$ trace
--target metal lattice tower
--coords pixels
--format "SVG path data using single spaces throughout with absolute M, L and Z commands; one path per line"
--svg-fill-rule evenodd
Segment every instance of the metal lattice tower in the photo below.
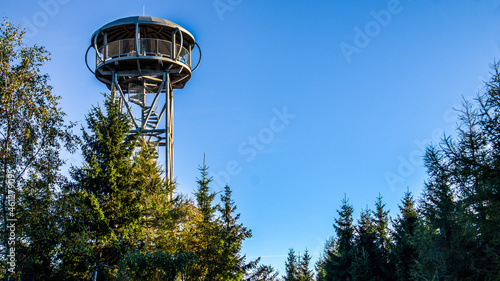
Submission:
M 91 42 L 85 57 L 87 66 L 97 79 L 105 84 L 119 103 L 123 111 L 131 117 L 133 124 L 133 128 L 130 133 L 140 132 L 144 139 L 158 149 L 165 146 L 165 158 L 166 178 L 174 180 L 173 125 L 173 89 L 182 89 L 190 79 L 193 71 L 198 67 L 201 60 L 201 51 L 192 34 L 180 26 L 170 21 L 159 18 L 143 16 L 136 16 L 119 19 L 103 26 L 92 35 Z M 93 47 L 96 57 L 94 72 L 89 66 L 87 60 L 88 53 Z M 191 53 L 196 46 L 199 52 L 199 60 L 193 68 Z

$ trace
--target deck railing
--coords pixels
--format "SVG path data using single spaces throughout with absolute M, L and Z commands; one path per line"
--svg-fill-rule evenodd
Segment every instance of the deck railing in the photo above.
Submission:
M 131 38 L 127 39 L 123 39 L 110 42 L 98 49 L 101 58 L 97 57 L 96 60 L 96 66 L 98 67 L 103 63 L 111 59 L 123 57 L 138 56 L 138 57 L 145 56 L 149 56 L 164 57 L 172 59 L 172 42 L 167 40 L 152 38 L 143 38 L 139 39 L 139 48 L 136 48 L 135 39 Z M 176 43 L 174 56 L 178 55 L 177 60 L 188 66 L 191 70 L 191 62 L 189 50 Z M 181 48 L 180 54 L 179 52 L 179 48 Z

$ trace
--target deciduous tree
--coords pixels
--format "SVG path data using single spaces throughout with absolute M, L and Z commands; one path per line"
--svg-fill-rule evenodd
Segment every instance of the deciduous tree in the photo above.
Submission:
M 41 46 L 26 46 L 23 41 L 25 31 L 19 26 L 15 26 L 6 19 L 0 25 L 0 166 L 1 174 L 0 192 L 1 210 L 0 215 L 1 247 L 2 257 L 6 256 L 7 251 L 15 249 L 16 261 L 16 271 L 18 275 L 31 276 L 35 273 L 42 278 L 48 278 L 54 268 L 52 261 L 58 241 L 59 234 L 54 215 L 54 201 L 57 189 L 64 183 L 65 179 L 59 172 L 64 162 L 60 154 L 65 148 L 71 152 L 75 149 L 76 138 L 71 131 L 72 125 L 65 124 L 64 119 L 65 114 L 59 106 L 60 97 L 54 95 L 52 87 L 48 85 L 49 75 L 41 73 L 41 67 L 49 61 L 48 52 Z M 16 219 L 13 243 L 9 245 L 9 219 Z M 8 269 L 3 265 L 2 275 Z M 11 180 L 9 185 L 7 179 Z

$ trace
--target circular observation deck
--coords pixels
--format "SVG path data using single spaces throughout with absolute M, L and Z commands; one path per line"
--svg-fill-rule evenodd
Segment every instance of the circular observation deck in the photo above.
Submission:
M 193 66 L 191 52 L 196 46 L 200 52 L 201 61 L 201 51 L 192 34 L 182 27 L 170 21 L 160 18 L 145 16 L 135 16 L 116 20 L 105 25 L 96 31 L 91 38 L 91 44 L 87 51 L 87 56 L 90 48 L 94 48 L 96 54 L 95 71 L 90 70 L 95 74 L 96 78 L 111 88 L 113 75 L 117 76 L 118 83 L 123 91 L 128 91 L 128 84 L 147 77 L 151 91 L 155 91 L 160 87 L 164 74 L 168 72 L 172 88 L 183 88 L 200 62 Z

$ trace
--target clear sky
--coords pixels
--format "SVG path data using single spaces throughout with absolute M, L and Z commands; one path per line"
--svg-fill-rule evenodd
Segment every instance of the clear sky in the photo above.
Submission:
M 226 182 L 231 186 L 243 224 L 253 230 L 253 237 L 244 243 L 244 251 L 250 259 L 261 256 L 263 264 L 271 264 L 284 274 L 284 263 L 289 247 L 301 253 L 307 248 L 316 260 L 327 238 L 334 234 L 332 223 L 345 193 L 356 210 L 356 220 L 360 209 L 372 208 L 376 197 L 381 193 L 393 217 L 399 212 L 397 206 L 407 188 L 419 195 L 426 177 L 421 157 L 426 144 L 437 142 L 445 133 L 453 134 L 456 121 L 454 107 L 459 107 L 462 97 L 470 97 L 483 89 L 483 81 L 489 78 L 490 64 L 500 57 L 500 0 L 429 1 L 391 0 L 364 1 L 358 0 L 279 1 L 259 0 L 161 0 L 82 1 L 74 0 L 2 0 L 0 11 L 12 21 L 28 28 L 28 43 L 43 45 L 52 53 L 52 60 L 44 69 L 50 76 L 54 92 L 62 97 L 62 106 L 71 121 L 82 121 L 91 106 L 103 102 L 101 92 L 108 90 L 85 68 L 84 57 L 92 33 L 106 23 L 124 17 L 144 14 L 170 20 L 190 30 L 203 50 L 203 62 L 184 89 L 175 91 L 175 172 L 180 192 L 192 194 L 204 152 L 214 180 L 213 190 L 220 191 Z M 79 155 L 65 155 L 70 162 L 79 164 Z

